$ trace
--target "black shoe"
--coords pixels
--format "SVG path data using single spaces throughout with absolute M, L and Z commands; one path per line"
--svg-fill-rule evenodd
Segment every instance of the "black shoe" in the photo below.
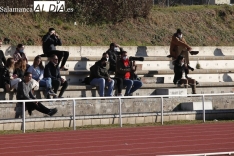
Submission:
M 49 111 L 48 115 L 52 116 L 57 113 L 58 109 L 57 111 L 57 108 L 53 108 L 55 109 L 50 109 L 50 113 Z

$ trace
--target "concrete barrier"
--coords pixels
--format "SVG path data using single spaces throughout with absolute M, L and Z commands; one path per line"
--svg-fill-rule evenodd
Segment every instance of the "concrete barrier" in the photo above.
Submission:
M 145 57 L 150 56 L 165 56 L 169 55 L 169 46 L 123 46 L 124 50 L 126 50 L 127 51 L 129 56 L 141 56 Z M 70 52 L 70 57 L 75 56 L 75 57 L 88 56 L 101 56 L 103 52 L 107 51 L 109 47 L 107 46 L 57 46 L 58 51 L 59 50 L 65 50 Z M 232 56 L 234 52 L 234 48 L 229 46 L 203 46 L 201 47 L 193 47 L 192 46 L 193 50 L 198 50 L 199 52 L 198 56 Z M 25 53 L 29 56 L 35 56 L 43 53 L 42 50 L 42 46 L 26 46 L 25 49 Z M 7 45 L 3 45 L 1 48 L 4 52 L 6 56 L 12 55 L 13 54 L 15 50 L 15 46 Z

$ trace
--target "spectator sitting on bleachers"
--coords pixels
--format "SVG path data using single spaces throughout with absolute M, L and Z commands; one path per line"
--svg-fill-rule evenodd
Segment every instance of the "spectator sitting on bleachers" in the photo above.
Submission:
M 37 99 L 33 96 L 32 91 L 32 82 L 31 84 L 32 74 L 29 72 L 25 72 L 24 75 L 23 81 L 21 81 L 18 85 L 16 98 L 18 99 L 16 100 L 28 100 Z M 36 110 L 42 113 L 47 114 L 51 116 L 53 116 L 57 111 L 57 109 L 56 108 L 52 109 L 50 109 L 44 106 L 42 103 L 38 102 L 26 102 L 25 105 L 27 108 L 29 115 L 31 115 L 33 110 Z
M 111 43 L 110 46 L 110 47 L 107 51 L 106 53 L 109 55 L 109 60 L 107 61 L 111 64 L 110 65 L 109 71 L 115 72 L 116 68 L 116 64 L 118 59 L 118 57 L 123 50 L 119 45 L 115 43 Z M 121 51 L 118 51 L 119 50 Z
M 5 76 L 7 71 L 6 66 L 5 68 L 6 63 L 6 59 L 4 54 L 2 50 L 0 50 L 0 88 L 5 88 L 6 86 Z M 0 40 L 0 48 L 2 44 L 2 40 Z
M 51 83 L 51 79 L 50 77 L 44 78 L 44 67 L 42 63 L 41 58 L 40 56 L 36 56 L 34 59 L 33 65 L 30 66 L 27 71 L 31 73 L 32 73 L 32 78 L 38 82 L 40 87 L 46 87 L 47 97 L 48 98 L 50 98 L 50 96 L 55 96 L 57 95 L 53 92 Z
M 121 59 L 117 62 L 116 69 L 115 77 L 118 77 L 123 79 L 123 86 L 126 86 L 125 96 L 131 96 L 133 92 L 134 92 L 138 89 L 143 85 L 141 81 L 137 80 L 136 81 L 136 76 L 135 72 L 137 68 L 135 61 L 129 61 L 128 56 L 127 58 L 127 53 L 126 51 L 122 51 L 121 55 Z
M 113 79 L 115 81 L 115 85 L 117 89 L 117 96 L 122 96 L 123 81 L 121 78 L 115 77 L 110 79 Z M 109 60 L 109 55 L 107 53 L 103 53 L 102 58 L 106 58 L 107 59 L 106 66 L 107 71 L 109 71 L 109 67 L 110 67 L 108 60 Z M 109 72 L 108 74 L 110 74 Z
M 185 63 L 185 60 L 183 56 L 181 55 L 180 54 L 174 62 L 173 61 L 174 65 L 174 81 L 173 79 L 174 84 L 176 84 L 180 86 L 180 85 L 184 84 L 184 87 L 187 88 L 188 88 L 188 85 L 190 85 L 192 89 L 192 94 L 196 94 L 196 80 L 190 78 L 186 76 L 186 72 L 188 72 L 185 70 L 189 70 L 187 69 L 191 68 L 193 71 L 194 69 L 190 67 L 188 67 L 187 63 Z
M 47 78 L 51 78 L 52 82 L 52 88 L 54 88 L 54 93 L 57 94 L 57 92 L 60 86 L 62 86 L 61 90 L 58 97 L 56 96 L 53 97 L 56 98 L 63 98 L 62 96 L 68 86 L 68 82 L 64 79 L 61 77 L 59 67 L 57 66 L 58 64 L 58 58 L 54 53 L 52 56 L 51 54 L 50 62 L 45 66 L 44 77 Z
M 20 58 L 15 64 L 15 68 L 13 73 L 15 76 L 15 78 L 20 78 L 22 80 L 24 76 L 25 71 L 26 73 L 27 64 L 26 60 L 22 58 Z M 33 91 L 36 90 L 40 89 L 39 88 L 39 84 L 36 80 L 32 79 L 31 82 L 32 80 L 32 87 Z
M 62 51 L 56 50 L 56 46 L 58 45 L 61 46 L 62 44 L 61 39 L 60 39 L 58 34 L 56 33 L 54 28 L 49 28 L 49 30 L 47 34 L 43 36 L 42 40 L 43 42 L 43 53 L 47 55 L 47 57 L 51 57 L 51 55 L 55 54 L 58 58 L 58 64 L 57 64 L 58 66 L 61 60 L 62 60 L 62 62 L 60 68 L 61 71 L 64 71 L 69 70 L 64 67 L 69 56 L 69 52 L 67 51 Z M 63 61 L 62 59 L 63 58 Z
M 180 55 L 184 55 L 185 56 L 185 60 L 188 65 L 189 63 L 189 50 L 190 52 L 192 48 L 188 45 L 182 34 L 182 31 L 179 29 L 176 30 L 178 31 L 174 34 L 173 34 L 170 46 L 170 55 L 167 57 L 172 57 L 173 60 L 178 59 L 176 58 Z
M 91 67 L 90 68 L 90 85 L 97 86 L 99 87 L 99 91 L 98 92 L 100 97 L 104 97 L 105 95 L 105 86 L 108 86 L 108 90 L 106 95 L 108 96 L 112 96 L 112 94 L 114 86 L 114 80 L 111 79 L 109 73 L 108 75 L 108 70 L 106 68 L 107 63 L 107 59 L 103 57 L 100 61 L 98 61 Z
M 6 64 L 6 59 L 4 54 L 2 50 L 0 50 L 0 67 L 7 65 Z M 2 44 L 2 40 L 0 40 L 0 48 Z
M 28 59 L 24 51 L 25 46 L 22 44 L 18 44 L 16 48 L 16 50 L 13 55 L 14 60 L 16 63 L 19 59 L 23 58 L 21 59 L 25 59 L 27 64 L 26 65 L 26 69 L 28 69 L 30 65 L 28 63 Z
M 5 86 L 6 92 L 8 92 L 13 89 L 17 89 L 18 85 L 18 83 L 22 81 L 20 78 L 16 78 L 18 77 L 14 74 L 13 74 L 15 66 L 15 62 L 13 58 L 8 58 L 6 63 L 6 67 L 8 71 L 7 73 L 8 73 L 9 80 L 7 81 L 5 81 Z

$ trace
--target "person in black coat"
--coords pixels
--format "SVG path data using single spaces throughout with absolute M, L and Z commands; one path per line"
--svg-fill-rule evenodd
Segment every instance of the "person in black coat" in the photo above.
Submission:
M 58 58 L 57 56 L 53 54 L 50 59 L 50 62 L 45 66 L 44 73 L 44 77 L 46 78 L 50 77 L 52 81 L 52 88 L 54 88 L 54 92 L 56 95 L 59 87 L 60 86 L 62 86 L 61 90 L 59 94 L 58 98 L 63 98 L 62 96 L 68 86 L 68 82 L 64 79 L 61 77 L 60 72 L 60 71 L 57 65 L 58 65 Z M 57 98 L 57 96 L 54 96 L 54 98 Z
M 47 34 L 43 36 L 42 40 L 43 42 L 43 53 L 47 55 L 45 56 L 52 57 L 50 56 L 54 54 L 57 55 L 58 59 L 58 66 L 61 60 L 62 60 L 61 67 L 60 65 L 60 70 L 64 71 L 69 70 L 64 67 L 67 60 L 69 56 L 69 52 L 67 51 L 62 51 L 56 50 L 56 47 L 57 45 L 61 46 L 62 44 L 61 39 L 60 39 L 58 34 L 56 33 L 54 28 L 49 28 L 49 30 Z M 63 61 L 62 59 L 63 57 Z
M 174 84 L 180 85 L 184 84 L 184 87 L 187 88 L 188 88 L 188 85 L 190 85 L 192 89 L 192 94 L 196 94 L 196 80 L 194 79 L 190 79 L 192 78 L 187 77 L 187 74 L 189 69 L 193 71 L 194 69 L 187 64 L 186 65 L 185 60 L 183 56 L 184 55 L 179 55 L 175 61 L 174 62 L 174 78 L 173 80 Z

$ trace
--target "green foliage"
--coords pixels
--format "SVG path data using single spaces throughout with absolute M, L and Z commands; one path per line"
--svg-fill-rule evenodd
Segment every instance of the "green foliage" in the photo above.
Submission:
M 125 19 L 131 18 L 144 17 L 144 18 L 148 16 L 152 7 L 152 0 L 100 0 L 75 0 L 71 1 L 68 1 L 69 5 L 69 7 L 74 8 L 74 12 L 71 13 L 75 19 L 79 19 L 80 21 L 81 22 L 91 24 L 100 24 L 112 22 L 114 23 L 122 21 Z

